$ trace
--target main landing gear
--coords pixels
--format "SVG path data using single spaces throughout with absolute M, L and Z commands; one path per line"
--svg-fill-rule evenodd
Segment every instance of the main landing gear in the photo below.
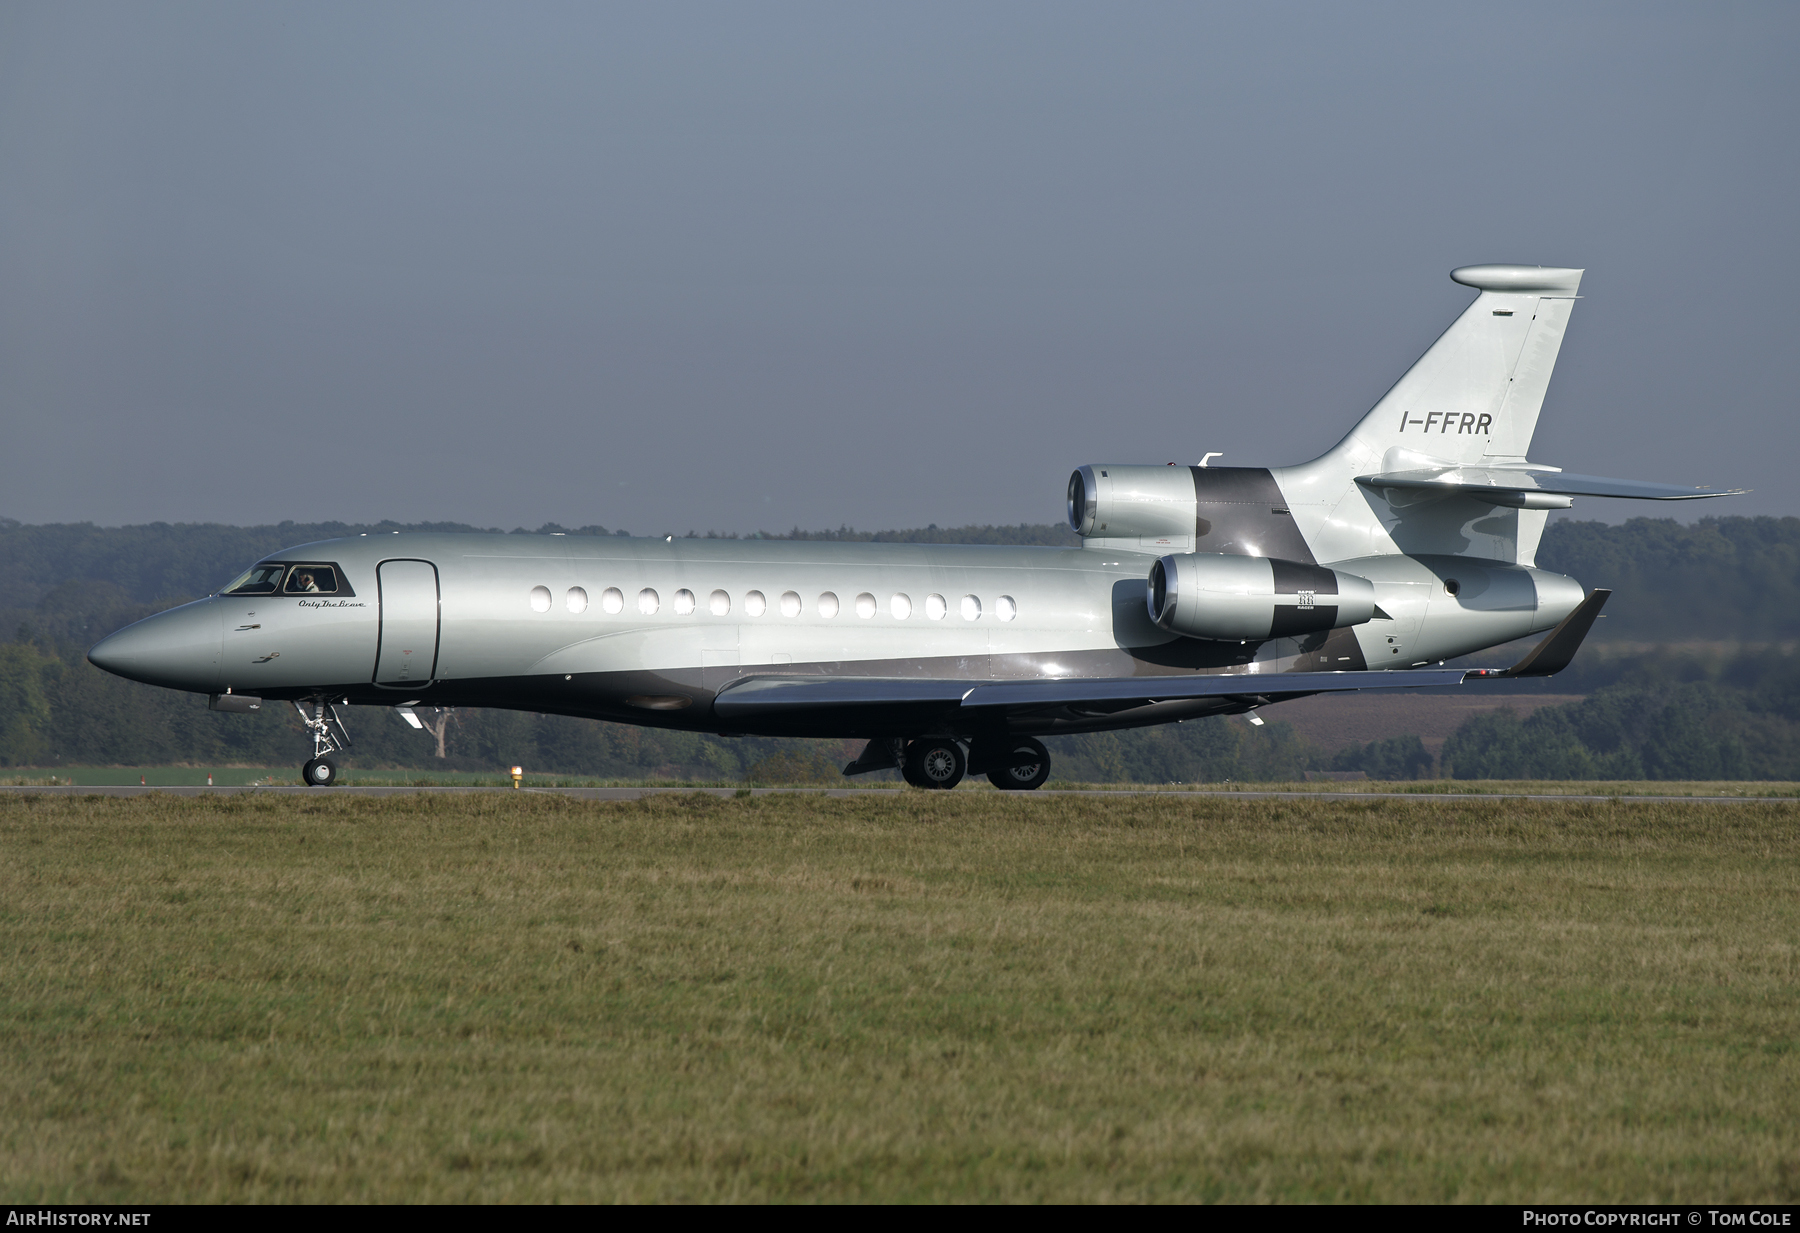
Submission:
M 953 789 L 963 779 L 967 768 L 967 759 L 960 744 L 952 738 L 920 738 L 907 744 L 901 769 L 903 777 L 912 786 L 928 789 Z
M 1006 751 L 1001 757 L 992 759 L 985 773 L 995 787 L 1004 790 L 1036 790 L 1048 780 L 1050 773 L 1050 755 L 1042 743 L 1030 737 L 1013 738 L 1002 747 Z
M 337 763 L 330 755 L 347 751 L 352 744 L 335 706 L 320 699 L 312 699 L 305 702 L 295 702 L 294 706 L 312 737 L 314 745 L 314 756 L 304 764 L 301 771 L 302 781 L 309 786 L 331 786 L 336 783 L 339 771 Z
M 966 752 L 963 743 L 954 737 L 924 737 L 914 739 L 880 738 L 870 741 L 858 758 L 843 769 L 846 777 L 875 770 L 898 768 L 907 784 L 924 789 L 952 789 L 969 773 L 985 774 L 994 787 L 1009 791 L 1032 790 L 1042 786 L 1050 776 L 1050 755 L 1042 743 L 1030 737 L 977 737 Z

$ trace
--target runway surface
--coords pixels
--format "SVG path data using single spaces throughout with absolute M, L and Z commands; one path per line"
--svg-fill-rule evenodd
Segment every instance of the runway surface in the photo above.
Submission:
M 264 795 L 335 795 L 388 796 L 413 794 L 436 795 L 520 792 L 561 795 L 576 799 L 600 801 L 633 801 L 654 794 L 704 794 L 724 798 L 785 794 L 841 798 L 871 796 L 889 798 L 904 790 L 895 788 L 757 788 L 751 789 L 679 787 L 530 787 L 524 788 L 444 786 L 344 786 L 317 788 L 295 785 L 145 787 L 141 785 L 0 786 L 0 791 L 7 794 L 127 797 L 158 793 L 184 797 L 253 794 Z M 1749 803 L 1800 803 L 1797 797 L 1536 794 L 1460 792 L 1414 792 L 1408 793 L 1192 789 L 1116 789 L 1042 790 L 1005 794 L 1012 799 L 1145 796 L 1204 799 L 1354 800 L 1593 802 L 1742 804 Z

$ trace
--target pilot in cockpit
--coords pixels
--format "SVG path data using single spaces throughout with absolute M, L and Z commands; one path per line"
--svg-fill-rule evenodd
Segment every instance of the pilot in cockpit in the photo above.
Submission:
M 289 592 L 312 593 L 319 593 L 320 589 L 310 571 L 300 571 L 295 577 L 288 587 Z

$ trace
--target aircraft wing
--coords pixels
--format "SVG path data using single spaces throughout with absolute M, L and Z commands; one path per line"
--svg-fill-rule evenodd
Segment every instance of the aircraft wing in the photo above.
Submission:
M 722 717 L 741 717 L 823 709 L 904 705 L 957 706 L 975 686 L 974 682 L 958 679 L 794 676 L 754 676 L 740 679 L 720 692 L 714 700 L 714 712 Z
M 714 699 L 714 711 L 721 719 L 740 719 L 832 710 L 915 709 L 941 714 L 949 709 L 988 714 L 1064 707 L 1111 711 L 1160 702 L 1208 697 L 1231 698 L 1252 707 L 1281 699 L 1324 693 L 1384 689 L 1414 689 L 1458 685 L 1465 681 L 1554 674 L 1569 664 L 1612 592 L 1598 588 L 1514 666 L 1506 669 L 1431 669 L 1172 675 L 1107 678 L 1045 678 L 999 681 L 917 678 L 785 676 L 748 676 L 722 690 Z
M 1231 697 L 1250 702 L 1282 696 L 1375 689 L 1402 689 L 1461 684 L 1466 671 L 1459 669 L 1431 669 L 1404 671 L 1383 670 L 1351 672 L 1260 673 L 1207 674 L 1203 676 L 1005 681 L 978 685 L 961 701 L 965 709 L 1001 708 L 1015 710 L 1041 706 L 1096 706 L 1137 705 L 1202 697 Z
M 715 714 L 728 719 L 818 710 L 921 706 L 927 709 L 955 708 L 971 712 L 1020 711 L 1054 707 L 1090 707 L 1112 711 L 1157 702 L 1208 697 L 1229 697 L 1257 706 L 1278 697 L 1372 689 L 1407 689 L 1460 684 L 1468 673 L 1463 669 L 1430 669 L 1406 671 L 1255 673 L 986 681 L 897 678 L 797 677 L 763 676 L 746 678 L 721 692 L 714 700 Z
M 1407 470 L 1357 477 L 1356 483 L 1371 488 L 1453 491 L 1476 495 L 1542 493 L 1551 495 L 1666 500 L 1683 500 L 1744 494 L 1748 490 L 1685 486 L 1547 471 L 1528 471 L 1505 468 L 1458 467 L 1444 470 Z

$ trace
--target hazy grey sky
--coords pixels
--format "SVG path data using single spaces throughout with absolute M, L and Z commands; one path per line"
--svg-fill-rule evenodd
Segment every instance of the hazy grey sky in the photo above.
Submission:
M 447 519 L 503 526 L 598 522 L 639 532 L 1056 520 L 1070 468 L 1094 460 L 1289 464 L 1330 447 L 1470 299 L 1446 271 L 1487 260 L 1585 266 L 1588 272 L 1532 455 L 1575 471 L 1676 482 L 1754 485 L 1754 496 L 1700 507 L 1578 501 L 1577 516 L 1800 512 L 1795 493 L 1800 6 L 1774 5 L 635 4 L 13 4 L 0 15 L 0 515 L 36 521 Z

